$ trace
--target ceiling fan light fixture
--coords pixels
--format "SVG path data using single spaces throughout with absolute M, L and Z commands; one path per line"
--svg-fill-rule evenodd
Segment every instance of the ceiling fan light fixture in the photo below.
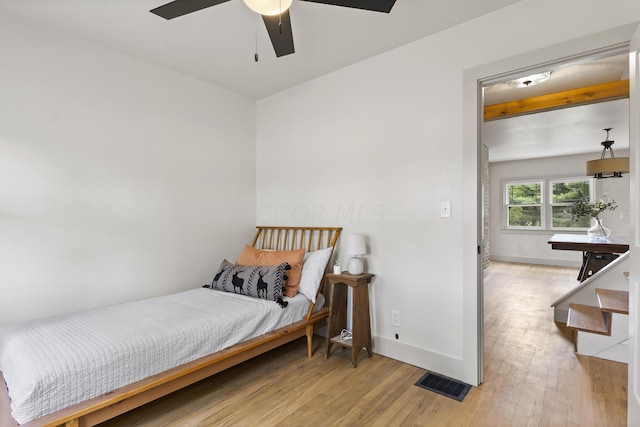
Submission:
M 278 15 L 288 10 L 292 3 L 292 0 L 243 0 L 246 5 L 252 10 L 257 13 L 261 15 L 271 16 Z
M 521 88 L 534 86 L 538 84 L 542 83 L 549 79 L 551 72 L 539 73 L 513 80 L 506 81 L 509 86 Z
M 603 129 L 607 132 L 606 140 L 600 144 L 604 147 L 600 159 L 588 161 L 586 163 L 586 173 L 598 179 L 617 177 L 615 178 L 622 177 L 622 173 L 629 173 L 629 157 L 615 157 L 612 147 L 614 141 L 609 139 L 609 132 L 612 128 Z M 606 158 L 606 153 L 610 152 L 610 158 Z

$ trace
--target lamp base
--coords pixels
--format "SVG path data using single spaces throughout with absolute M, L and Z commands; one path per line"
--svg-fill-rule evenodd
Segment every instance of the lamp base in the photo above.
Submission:
M 363 268 L 364 270 L 362 259 L 356 258 L 358 257 L 354 257 L 350 259 L 348 266 L 348 272 L 353 275 L 358 275 L 363 273 Z

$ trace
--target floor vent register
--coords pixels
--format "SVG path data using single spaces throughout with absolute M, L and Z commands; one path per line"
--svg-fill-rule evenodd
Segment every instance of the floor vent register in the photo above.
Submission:
M 461 402 L 467 394 L 471 387 L 471 385 L 433 373 L 426 373 L 415 385 Z

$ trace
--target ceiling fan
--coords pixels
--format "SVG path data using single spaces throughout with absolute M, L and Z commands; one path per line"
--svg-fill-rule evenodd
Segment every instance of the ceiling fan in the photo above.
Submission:
M 288 9 L 293 0 L 243 0 L 247 6 L 262 16 L 277 57 L 285 56 L 295 52 L 294 47 L 290 16 Z M 229 1 L 230 0 L 176 0 L 153 9 L 149 11 L 168 20 Z M 389 13 L 397 0 L 302 0 L 316 3 Z

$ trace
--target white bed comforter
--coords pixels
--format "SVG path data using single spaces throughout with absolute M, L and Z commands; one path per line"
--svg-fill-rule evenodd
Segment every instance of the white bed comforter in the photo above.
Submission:
M 170 295 L 27 322 L 0 329 L 0 367 L 8 387 L 13 418 L 21 424 L 102 394 L 302 319 L 308 308 L 309 301 L 302 295 L 286 299 L 290 304 L 284 309 L 274 302 L 201 288 Z

